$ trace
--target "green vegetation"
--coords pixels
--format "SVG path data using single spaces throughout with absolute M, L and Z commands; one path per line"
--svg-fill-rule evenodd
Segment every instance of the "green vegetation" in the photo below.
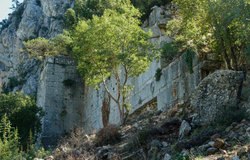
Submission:
M 155 75 L 155 79 L 156 81 L 160 81 L 162 74 L 162 69 L 158 68 L 156 71 Z
M 250 117 L 249 113 L 247 111 L 246 113 L 246 108 L 239 108 L 239 107 L 235 105 L 230 105 L 232 106 L 227 106 L 221 107 L 221 108 L 218 112 L 220 113 L 215 119 L 214 125 L 215 123 L 217 126 L 226 127 L 233 123 L 234 122 L 241 122 L 241 120 L 245 119 L 249 119 Z M 224 116 L 221 116 L 222 115 Z
M 25 51 L 37 57 L 43 57 L 56 55 L 58 53 L 72 54 L 78 61 L 78 66 L 77 68 L 83 77 L 87 85 L 95 86 L 96 88 L 99 83 L 103 84 L 106 91 L 111 98 L 117 105 L 120 113 L 121 123 L 123 123 L 125 111 L 129 112 L 130 105 L 128 104 L 127 99 L 133 86 L 127 85 L 127 81 L 129 77 L 134 77 L 146 71 L 154 57 L 156 56 L 156 51 L 152 43 L 147 41 L 152 34 L 141 29 L 139 19 L 141 15 L 138 9 L 134 8 L 128 0 L 123 2 L 119 3 L 119 9 L 106 9 L 101 17 L 93 15 L 91 20 L 86 21 L 80 20 L 74 28 L 59 35 L 55 38 L 51 40 L 47 40 L 43 38 L 35 39 L 24 43 L 25 47 Z M 117 83 L 117 94 L 113 94 L 107 86 L 106 79 L 113 76 Z M 74 10 L 77 18 L 79 12 L 77 8 L 73 10 L 68 10 L 67 17 L 74 17 Z M 74 24 L 75 20 L 71 21 L 68 21 L 68 24 Z
M 162 47 L 161 56 L 161 58 L 168 63 L 172 61 L 176 56 L 178 52 L 177 45 L 173 43 L 164 43 Z
M 43 113 L 41 109 L 36 106 L 36 104 L 35 100 L 34 100 L 28 96 L 23 95 L 21 92 L 17 92 L 19 93 L 12 94 L 12 93 L 0 95 L 0 118 L 3 118 L 5 114 L 10 121 L 13 127 L 18 128 L 18 132 L 20 137 L 20 142 L 23 147 L 26 148 L 29 143 L 29 136 L 30 130 L 32 133 L 32 137 L 37 138 L 38 133 L 40 133 L 41 129 L 41 123 L 40 121 L 44 113 Z
M 50 151 L 46 151 L 42 148 L 38 149 L 35 149 L 32 143 L 33 141 L 32 134 L 30 131 L 30 135 L 29 139 L 30 143 L 28 144 L 26 152 L 23 151 L 19 141 L 20 139 L 18 133 L 19 132 L 17 128 L 16 129 L 12 127 L 12 125 L 8 119 L 7 114 L 3 115 L 0 124 L 0 159 L 3 160 L 19 160 L 23 159 L 32 160 L 35 158 L 44 158 L 52 153 Z
M 65 27 L 71 29 L 69 28 L 75 27 L 78 21 L 92 19 L 93 15 L 100 16 L 102 16 L 105 10 L 108 9 L 114 10 L 118 11 L 118 12 L 122 10 L 121 6 L 123 2 L 127 1 L 125 0 L 86 0 L 86 4 L 85 2 L 84 4 L 82 0 L 76 0 L 74 8 L 69 8 L 66 12 L 64 17 L 65 19 Z M 149 16 L 152 7 L 156 5 L 158 5 L 158 6 L 167 4 L 172 1 L 170 0 L 131 0 L 131 4 L 135 6 L 136 9 L 137 7 L 142 14 L 140 18 L 142 22 L 146 20 Z
M 171 36 L 175 37 L 175 41 L 178 45 L 179 50 L 182 52 L 189 50 L 191 50 L 198 54 L 199 58 L 206 59 L 208 55 L 212 55 L 215 59 L 224 60 L 226 68 L 230 69 L 239 70 L 244 70 L 246 62 L 246 56 L 247 46 L 249 43 L 249 24 L 249 1 L 245 0 L 209 0 L 211 1 L 203 0 L 190 0 L 186 1 L 180 0 L 174 0 L 173 2 L 177 4 L 181 11 L 178 14 L 179 18 L 173 20 L 168 23 L 167 28 L 168 32 Z
M 12 91 L 13 91 L 14 88 L 20 85 L 24 84 L 25 81 L 23 80 L 19 80 L 15 77 L 9 77 L 9 82 L 6 84 L 5 82 L 4 85 L 2 87 L 2 93 L 5 93 L 6 94 Z
M 22 156 L 19 153 L 19 140 L 18 133 L 17 129 L 13 129 L 11 126 L 11 124 L 8 120 L 6 115 L 3 115 L 1 120 L 0 127 L 0 132 L 1 136 L 0 141 L 0 159 L 10 160 L 15 159 L 21 159 Z

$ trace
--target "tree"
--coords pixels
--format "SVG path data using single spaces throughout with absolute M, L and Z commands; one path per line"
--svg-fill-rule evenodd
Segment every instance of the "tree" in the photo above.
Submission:
M 148 67 L 156 54 L 153 50 L 153 44 L 147 41 L 151 34 L 141 29 L 139 25 L 140 23 L 139 18 L 141 14 L 138 10 L 133 7 L 129 2 L 124 2 L 120 11 L 106 9 L 102 17 L 93 16 L 93 19 L 88 21 L 80 21 L 77 26 L 72 38 L 74 46 L 73 49 L 73 54 L 78 61 L 78 70 L 85 80 L 86 84 L 96 86 L 100 83 L 102 83 L 106 91 L 113 101 L 117 104 L 120 115 L 121 125 L 124 121 L 124 113 L 129 111 L 129 105 L 127 101 L 130 92 L 133 87 L 127 84 L 128 78 L 131 77 L 137 76 L 145 71 Z M 106 78 L 113 76 L 117 83 L 117 95 L 112 94 L 106 83 Z
M 21 3 L 17 0 L 12 0 L 12 4 L 13 3 L 10 9 L 14 10 L 15 12 L 16 8 L 18 8 L 19 7 Z
M 69 31 L 64 31 L 64 33 L 49 41 L 44 39 L 31 40 L 24 44 L 27 52 L 40 56 L 45 52 L 46 57 L 47 53 L 53 55 L 56 51 L 61 50 L 73 55 L 78 61 L 78 66 L 77 68 L 83 77 L 87 85 L 96 86 L 100 83 L 102 83 L 106 91 L 111 98 L 117 105 L 120 115 L 121 125 L 124 121 L 126 111 L 128 114 L 130 106 L 128 102 L 128 98 L 133 86 L 127 84 L 129 77 L 133 77 L 145 72 L 156 55 L 156 51 L 153 44 L 147 41 L 152 34 L 149 32 L 145 32 L 140 26 L 140 21 L 139 19 L 141 15 L 138 9 L 134 8 L 129 1 L 123 0 L 125 1 L 120 2 L 119 9 L 106 9 L 101 17 L 94 15 L 91 20 L 86 21 L 84 20 L 79 20 L 78 24 Z M 117 94 L 111 92 L 106 83 L 106 79 L 113 76 L 117 83 Z M 44 42 L 47 45 L 39 45 Z
M 246 58 L 244 52 L 248 51 L 246 50 L 247 46 L 249 43 L 249 24 L 249 1 L 245 0 L 185 0 L 187 1 L 179 0 L 172 1 L 178 6 L 180 10 L 178 14 L 179 18 L 173 20 L 169 22 L 167 26 L 168 32 L 171 36 L 175 37 L 175 41 L 179 46 L 180 53 L 189 49 L 195 51 L 201 59 L 205 59 L 209 54 L 218 59 L 224 60 L 227 69 L 231 69 L 238 70 L 243 70 L 246 63 Z
M 21 92 L 17 92 L 19 93 L 11 94 L 13 93 L 6 94 L 2 94 L 0 97 L 0 119 L 4 117 L 5 115 L 9 119 L 13 127 L 17 127 L 18 129 L 19 134 L 22 146 L 26 148 L 29 138 L 29 132 L 32 131 L 33 137 L 37 138 L 38 134 L 41 130 L 41 123 L 40 121 L 44 113 L 43 113 L 42 109 L 37 107 L 36 104 L 35 100 L 34 100 L 28 96 L 23 95 Z

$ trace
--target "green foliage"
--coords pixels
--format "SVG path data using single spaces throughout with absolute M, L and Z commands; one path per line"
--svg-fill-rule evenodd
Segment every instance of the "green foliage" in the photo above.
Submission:
M 2 88 L 2 93 L 5 93 L 6 94 L 12 91 L 13 91 L 14 88 L 18 86 L 23 84 L 25 81 L 23 80 L 19 80 L 15 77 L 9 77 L 9 81 L 6 86 L 6 83 Z
M 77 22 L 77 19 L 75 11 L 73 9 L 69 8 L 65 13 L 64 16 L 65 20 L 65 24 L 64 22 L 66 28 L 70 28 L 75 26 Z
M 172 154 L 172 159 L 177 160 L 190 160 L 190 157 L 187 155 L 183 156 L 185 155 L 179 154 L 174 154 L 173 156 Z
M 114 98 L 115 96 L 119 98 L 122 91 L 130 87 L 126 87 L 127 78 L 137 76 L 141 73 L 145 72 L 156 53 L 150 53 L 154 45 L 147 41 L 151 34 L 142 30 L 139 25 L 140 23 L 139 19 L 140 14 L 138 10 L 128 3 L 125 3 L 119 7 L 122 9 L 119 12 L 115 10 L 105 10 L 103 16 L 99 17 L 93 15 L 93 19 L 88 21 L 80 21 L 77 26 L 73 34 L 73 53 L 78 61 L 78 70 L 85 80 L 86 84 L 96 86 L 102 82 L 104 85 L 106 90 L 115 102 L 119 104 L 119 99 Z M 113 74 L 118 84 L 117 92 L 118 90 L 118 96 L 111 95 L 109 90 L 107 89 L 105 80 Z M 121 82 L 121 73 L 125 78 L 124 82 Z M 124 104 L 125 100 L 126 96 L 122 104 Z
M 160 81 L 161 75 L 162 77 L 162 69 L 158 68 L 156 71 L 155 76 L 156 81 Z
M 134 134 L 136 135 L 130 138 L 128 143 L 126 147 L 126 150 L 130 151 L 134 151 L 139 149 L 140 148 L 141 148 L 147 144 L 150 139 L 150 132 L 149 134 L 150 130 L 145 128 L 144 129 L 138 130 L 136 134 Z
M 30 58 L 36 58 L 44 60 L 46 57 L 50 57 L 54 56 L 58 54 L 63 54 L 67 55 L 68 51 L 68 45 L 65 43 L 68 43 L 67 38 L 63 38 L 65 37 L 64 35 L 60 35 L 56 37 L 58 38 L 53 38 L 52 40 L 48 40 L 44 38 L 39 38 L 33 39 L 26 42 L 23 42 L 24 46 L 24 49 L 22 49 L 19 51 L 26 53 L 28 53 Z M 61 45 L 59 48 L 58 43 L 62 44 Z M 66 35 L 66 33 L 64 34 Z
M 130 107 L 127 101 L 129 94 L 133 87 L 126 84 L 129 77 L 134 77 L 146 71 L 153 59 L 156 55 L 156 51 L 152 43 L 147 41 L 152 34 L 141 29 L 139 19 L 141 15 L 138 9 L 134 8 L 129 1 L 125 0 L 124 1 L 114 0 L 112 1 L 100 1 L 100 3 L 115 9 L 109 9 L 103 10 L 103 16 L 98 16 L 94 15 L 90 21 L 80 20 L 83 13 L 80 13 L 84 7 L 82 1 L 77 1 L 73 10 L 69 9 L 67 13 L 68 17 L 74 17 L 74 10 L 79 22 L 70 31 L 65 31 L 52 40 L 47 40 L 43 38 L 35 39 L 24 43 L 25 47 L 25 51 L 37 57 L 46 57 L 55 55 L 59 53 L 72 54 L 78 61 L 78 66 L 77 68 L 83 77 L 87 85 L 95 86 L 96 88 L 99 83 L 103 83 L 105 89 L 111 98 L 117 103 L 122 121 L 124 112 L 128 112 Z M 112 95 L 106 84 L 106 79 L 111 76 L 113 75 L 118 84 L 117 87 L 118 95 Z M 75 21 L 69 18 L 69 24 L 73 24 Z M 125 77 L 122 82 L 121 76 Z M 121 97 L 122 99 L 121 104 L 120 103 Z M 96 1 L 90 1 L 94 3 Z
M 31 131 L 33 135 L 32 135 L 36 140 L 36 137 L 41 130 L 41 123 L 40 121 L 44 113 L 43 113 L 41 109 L 36 106 L 36 102 L 28 96 L 24 95 L 20 92 L 14 94 L 10 93 L 6 95 L 7 94 L 2 94 L 0 97 L 0 117 L 2 117 L 6 114 L 7 118 L 9 119 L 13 126 L 18 128 L 20 137 L 20 141 L 23 147 L 26 148 L 26 147 L 29 142 L 29 135 L 30 131 Z
M 188 67 L 190 73 L 192 74 L 194 72 L 193 69 L 193 59 L 195 55 L 195 51 L 194 53 L 191 49 L 187 49 L 187 50 L 184 54 L 184 60 L 186 63 Z
M 175 41 L 183 51 L 190 49 L 196 52 L 201 59 L 206 59 L 207 55 L 211 54 L 218 59 L 223 59 L 225 62 L 227 68 L 232 69 L 238 70 L 243 69 L 246 62 L 246 59 L 243 53 L 249 43 L 249 29 L 248 20 L 249 16 L 248 14 L 250 9 L 248 0 L 209 0 L 211 1 L 203 0 L 190 0 L 186 1 L 180 0 L 174 0 L 173 2 L 179 6 L 180 10 L 178 14 L 179 18 L 173 20 L 168 23 L 167 28 L 168 32 L 171 36 L 175 37 Z
M 244 119 L 249 119 L 250 116 L 248 112 L 247 113 L 245 108 L 240 108 L 234 105 L 230 105 L 228 106 L 222 107 L 218 115 L 215 119 L 214 125 L 215 123 L 218 126 L 228 126 L 234 122 L 239 122 Z
M 167 62 L 168 62 L 172 61 L 177 54 L 178 52 L 178 48 L 177 50 L 176 44 L 172 43 L 164 43 L 164 45 L 162 47 L 161 57 Z
M 5 160 L 21 159 L 22 157 L 21 152 L 20 154 L 19 144 L 19 140 L 18 133 L 17 129 L 13 129 L 11 126 L 11 124 L 6 115 L 3 115 L 1 119 L 0 126 L 0 135 L 1 133 L 0 142 L 0 159 Z

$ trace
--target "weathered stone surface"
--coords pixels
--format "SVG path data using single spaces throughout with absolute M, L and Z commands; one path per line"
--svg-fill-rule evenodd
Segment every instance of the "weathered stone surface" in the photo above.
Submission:
M 195 120 L 196 123 L 202 124 L 209 123 L 213 122 L 217 115 L 219 115 L 222 107 L 225 106 L 229 106 L 236 105 L 238 102 L 240 95 L 241 88 L 243 80 L 243 73 L 239 71 L 223 70 L 218 70 L 212 74 L 202 80 L 201 82 L 195 90 L 191 98 L 191 104 L 194 108 L 195 112 L 199 114 Z
M 16 77 L 24 83 L 19 87 L 15 87 L 15 90 L 19 90 L 23 89 L 24 94 L 36 94 L 37 90 L 38 75 L 40 74 L 40 70 L 37 68 L 40 64 L 33 65 L 34 60 L 30 60 L 27 54 L 21 54 L 19 49 L 23 47 L 22 41 L 26 41 L 33 38 L 40 37 L 44 37 L 49 38 L 53 37 L 62 31 L 63 27 L 61 22 L 63 21 L 62 16 L 67 8 L 73 5 L 74 0 L 42 0 L 41 2 L 36 0 L 24 0 L 22 4 L 16 9 L 20 12 L 19 16 L 14 14 L 9 16 L 8 23 L 9 25 L 1 31 L 0 36 L 0 88 L 6 83 L 8 83 L 10 77 Z M 28 73 L 23 77 L 24 73 Z M 21 67 L 26 66 L 25 69 Z
M 71 59 L 66 60 L 65 61 L 66 57 L 60 56 L 53 59 L 47 60 L 44 66 L 44 69 L 41 74 L 39 82 L 39 87 L 37 97 L 37 102 L 38 106 L 43 108 L 47 112 L 43 120 L 42 135 L 41 139 L 43 144 L 48 145 L 54 145 L 59 137 L 65 133 L 77 127 L 82 127 L 83 125 L 82 121 L 83 117 L 84 103 L 84 84 L 79 74 L 76 70 L 76 67 Z M 64 63 L 58 63 L 62 61 Z M 68 70 L 72 70 L 69 73 Z
M 180 127 L 179 134 L 179 139 L 182 139 L 183 137 L 188 135 L 191 130 L 191 125 L 190 127 L 189 123 L 184 120 L 183 120 Z
M 214 154 L 219 150 L 216 148 L 212 147 L 207 149 L 207 154 L 209 155 Z
M 162 160 L 171 160 L 171 156 L 170 155 L 166 153 L 164 156 L 164 159 Z

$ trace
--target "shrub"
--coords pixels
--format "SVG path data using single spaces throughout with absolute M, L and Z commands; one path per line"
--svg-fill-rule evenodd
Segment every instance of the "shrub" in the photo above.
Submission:
M 119 128 L 115 125 L 108 125 L 108 126 L 101 129 L 96 135 L 96 144 L 99 146 L 111 144 L 114 144 L 121 140 L 121 135 L 119 131 Z
M 13 129 L 11 126 L 11 124 L 6 115 L 6 114 L 2 116 L 2 119 L 0 123 L 0 135 L 1 133 L 0 142 L 0 159 L 2 160 L 6 160 L 21 159 L 22 156 L 19 149 L 19 139 L 17 129 Z
M 228 126 L 232 123 L 235 122 L 239 122 L 244 119 L 249 119 L 250 116 L 249 113 L 247 113 L 245 108 L 241 108 L 237 106 L 233 105 L 231 105 L 227 106 L 221 107 L 220 114 L 215 118 L 215 122 L 214 123 L 218 126 Z
M 195 52 L 190 49 L 186 49 L 188 50 L 184 53 L 184 60 L 186 63 L 188 67 L 190 73 L 191 73 L 195 72 L 193 70 L 193 59 L 195 55 Z
M 138 133 L 134 134 L 136 135 L 130 138 L 132 139 L 130 139 L 126 149 L 129 151 L 132 151 L 137 150 L 142 147 L 146 145 L 149 139 L 149 137 L 153 136 L 151 134 L 152 130 L 146 129 L 142 129 L 136 132 Z
M 29 134 L 31 130 L 32 134 L 32 138 L 33 136 L 35 140 L 36 139 L 38 134 L 41 130 L 41 124 L 40 120 L 44 114 L 42 110 L 42 109 L 37 107 L 36 104 L 35 100 L 28 96 L 23 95 L 23 93 L 19 92 L 18 92 L 14 94 L 11 93 L 7 94 L 2 94 L 0 97 L 0 118 L 1 118 L 6 114 L 7 117 L 10 121 L 13 126 L 13 127 L 17 127 L 20 135 L 20 141 L 22 145 L 25 149 L 29 143 Z
M 164 61 L 168 62 L 172 61 L 177 54 L 178 52 L 176 44 L 172 43 L 165 43 L 162 47 L 161 57 L 162 57 Z
M 162 69 L 158 68 L 156 71 L 155 76 L 156 81 L 160 81 L 161 75 L 162 77 Z
M 2 93 L 5 93 L 6 94 L 12 91 L 13 91 L 14 88 L 20 85 L 24 84 L 25 81 L 23 80 L 19 80 L 15 77 L 9 77 L 9 83 L 8 81 L 7 86 L 5 83 L 2 87 Z

